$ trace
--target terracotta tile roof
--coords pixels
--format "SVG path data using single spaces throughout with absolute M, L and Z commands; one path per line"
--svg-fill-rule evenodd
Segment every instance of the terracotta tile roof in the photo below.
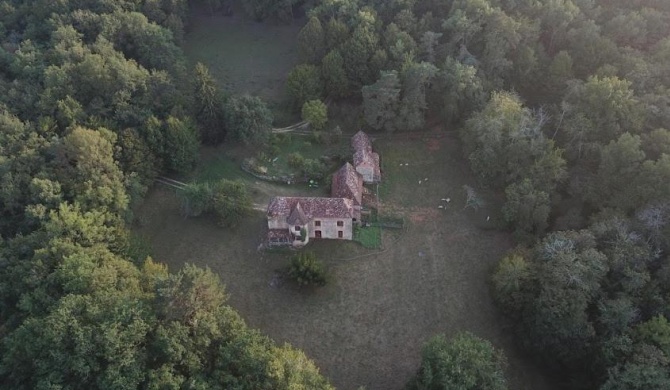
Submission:
M 353 158 L 354 166 L 358 167 L 361 166 L 374 167 L 374 159 L 372 155 L 372 152 L 364 151 L 358 151 L 354 153 Z
M 354 168 L 350 163 L 347 163 L 332 176 L 331 195 L 334 198 L 345 198 L 353 200 L 355 206 L 360 206 L 362 203 L 363 181 L 362 177 Z
M 362 151 L 366 151 L 371 152 L 372 148 L 370 139 L 366 133 L 362 131 L 358 131 L 352 138 L 352 145 L 353 149 L 357 152 Z
M 344 218 L 342 219 L 354 218 L 355 213 L 352 199 L 338 198 L 306 197 L 273 197 L 269 203 L 267 211 L 267 216 L 271 218 L 276 217 L 289 217 L 299 202 L 305 217 L 309 220 L 316 218 Z
M 287 219 L 287 223 L 291 225 L 306 225 L 309 221 L 304 212 L 300 202 L 298 201 L 292 209 L 291 213 Z

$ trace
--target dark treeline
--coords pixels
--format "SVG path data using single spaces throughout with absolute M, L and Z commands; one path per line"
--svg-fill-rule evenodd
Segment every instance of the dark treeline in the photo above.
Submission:
M 235 311 L 225 304 L 226 294 L 216 274 L 190 265 L 172 273 L 134 248 L 125 224 L 132 220 L 131 207 L 141 200 L 151 179 L 161 172 L 189 170 L 198 154 L 199 139 L 219 143 L 225 134 L 213 133 L 222 100 L 211 106 L 212 96 L 195 93 L 211 87 L 205 68 L 188 69 L 179 45 L 187 19 L 187 4 L 184 0 L 16 1 L 0 1 L 0 340 L 0 388 L 24 389 L 327 389 L 331 387 L 308 358 L 288 345 L 279 346 L 247 326 Z
M 460 130 L 466 156 L 480 181 L 504 192 L 503 218 L 521 245 L 501 262 L 493 278 L 494 294 L 522 337 L 518 340 L 567 379 L 569 388 L 632 389 L 670 389 L 670 265 L 668 259 L 670 236 L 670 2 L 658 0 L 615 1 L 585 0 L 409 0 L 403 1 L 328 0 L 317 2 L 308 14 L 310 19 L 298 37 L 303 62 L 289 76 L 288 89 L 297 103 L 321 97 L 362 99 L 365 126 L 382 131 L 409 131 L 423 129 L 427 115 Z M 291 85 L 314 86 L 299 89 Z

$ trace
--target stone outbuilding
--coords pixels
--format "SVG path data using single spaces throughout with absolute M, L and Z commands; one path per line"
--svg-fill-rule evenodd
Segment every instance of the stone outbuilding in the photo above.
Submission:
M 354 150 L 353 159 L 355 170 L 362 175 L 363 181 L 368 184 L 373 183 L 377 183 L 381 181 L 380 159 L 378 154 L 372 151 L 372 146 L 371 141 L 367 134 L 362 131 L 358 131 L 352 138 L 352 146 Z

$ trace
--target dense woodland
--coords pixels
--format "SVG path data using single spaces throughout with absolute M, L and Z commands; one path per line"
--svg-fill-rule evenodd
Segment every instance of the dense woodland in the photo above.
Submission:
M 664 0 L 317 0 L 310 2 L 255 0 L 239 3 L 252 19 L 290 21 L 297 10 L 306 9 L 308 21 L 297 39 L 302 62 L 286 77 L 295 112 L 317 100 L 360 102 L 363 126 L 374 131 L 424 131 L 427 117 L 459 132 L 467 159 L 480 182 L 505 195 L 501 223 L 512 232 L 520 245 L 501 261 L 490 283 L 500 307 L 520 336 L 518 342 L 576 389 L 670 389 L 670 130 L 670 3 Z M 189 66 L 179 46 L 189 22 L 186 0 L 148 0 L 30 1 L 4 0 L 0 2 L 0 185 L 0 382 L 16 389 L 164 388 L 307 389 L 331 388 L 311 361 L 290 346 L 278 346 L 251 328 L 225 303 L 225 293 L 214 273 L 188 265 L 172 272 L 137 249 L 128 232 L 133 207 L 141 202 L 149 184 L 158 173 L 189 171 L 196 160 L 199 144 L 238 141 L 262 146 L 269 143 L 272 115 L 259 98 L 220 92 L 205 66 Z M 422 364 L 407 388 L 504 389 L 503 357 L 484 341 L 465 333 L 450 342 L 438 336 L 425 346 Z M 236 8 L 232 1 L 203 0 L 197 5 L 224 14 Z

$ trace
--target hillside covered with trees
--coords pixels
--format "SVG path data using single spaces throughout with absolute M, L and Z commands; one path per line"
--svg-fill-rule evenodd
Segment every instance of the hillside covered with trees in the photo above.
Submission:
M 568 388 L 633 389 L 667 389 L 670 385 L 669 347 L 670 287 L 668 253 L 670 242 L 670 66 L 670 3 L 658 0 L 616 1 L 582 0 L 540 1 L 477 0 L 389 1 L 325 1 L 315 2 L 299 40 L 303 61 L 290 75 L 313 87 L 308 92 L 288 89 L 299 102 L 320 97 L 360 100 L 365 124 L 372 129 L 390 132 L 422 130 L 428 117 L 459 131 L 465 156 L 481 183 L 505 193 L 502 222 L 513 232 L 519 247 L 502 260 L 492 279 L 492 288 L 502 310 L 514 323 L 522 344 L 544 361 L 547 366 L 569 379 Z
M 137 249 L 128 232 L 133 206 L 141 201 L 148 185 L 158 173 L 189 170 L 196 159 L 200 140 L 219 143 L 223 136 L 209 131 L 218 126 L 219 106 L 209 105 L 217 92 L 208 89 L 206 68 L 189 69 L 179 46 L 187 19 L 186 1 L 0 1 L 0 12 L 0 266 L 0 382 L 3 388 L 22 389 L 208 389 L 327 389 L 332 388 L 304 354 L 288 345 L 279 346 L 248 326 L 226 302 L 226 294 L 216 274 L 190 265 L 172 272 Z
M 491 279 L 495 298 L 519 335 L 519 343 L 567 381 L 565 387 L 608 390 L 670 389 L 670 2 L 662 0 L 316 0 L 309 2 L 254 0 L 242 2 L 244 11 L 256 21 L 271 18 L 289 21 L 299 6 L 307 10 L 308 20 L 298 39 L 301 62 L 286 78 L 294 110 L 323 99 L 360 103 L 364 127 L 381 132 L 421 132 L 429 118 L 459 132 L 466 158 L 480 181 L 505 195 L 501 223 L 512 232 L 519 246 L 502 260 Z M 133 212 L 157 174 L 190 171 L 196 160 L 200 143 L 215 144 L 232 140 L 263 146 L 268 140 L 273 117 L 258 97 L 224 95 L 204 66 L 189 67 L 180 47 L 189 20 L 186 0 L 0 1 L 0 370 L 0 382 L 14 389 L 115 389 L 144 388 L 327 389 L 331 386 L 305 354 L 287 345 L 279 346 L 250 328 L 225 301 L 226 293 L 214 273 L 188 265 L 172 272 L 137 249 L 128 231 Z M 465 334 L 450 343 L 440 336 L 425 345 L 423 361 L 408 388 L 503 389 L 502 357 L 486 342 Z M 233 1 L 199 1 L 214 12 L 230 13 Z

